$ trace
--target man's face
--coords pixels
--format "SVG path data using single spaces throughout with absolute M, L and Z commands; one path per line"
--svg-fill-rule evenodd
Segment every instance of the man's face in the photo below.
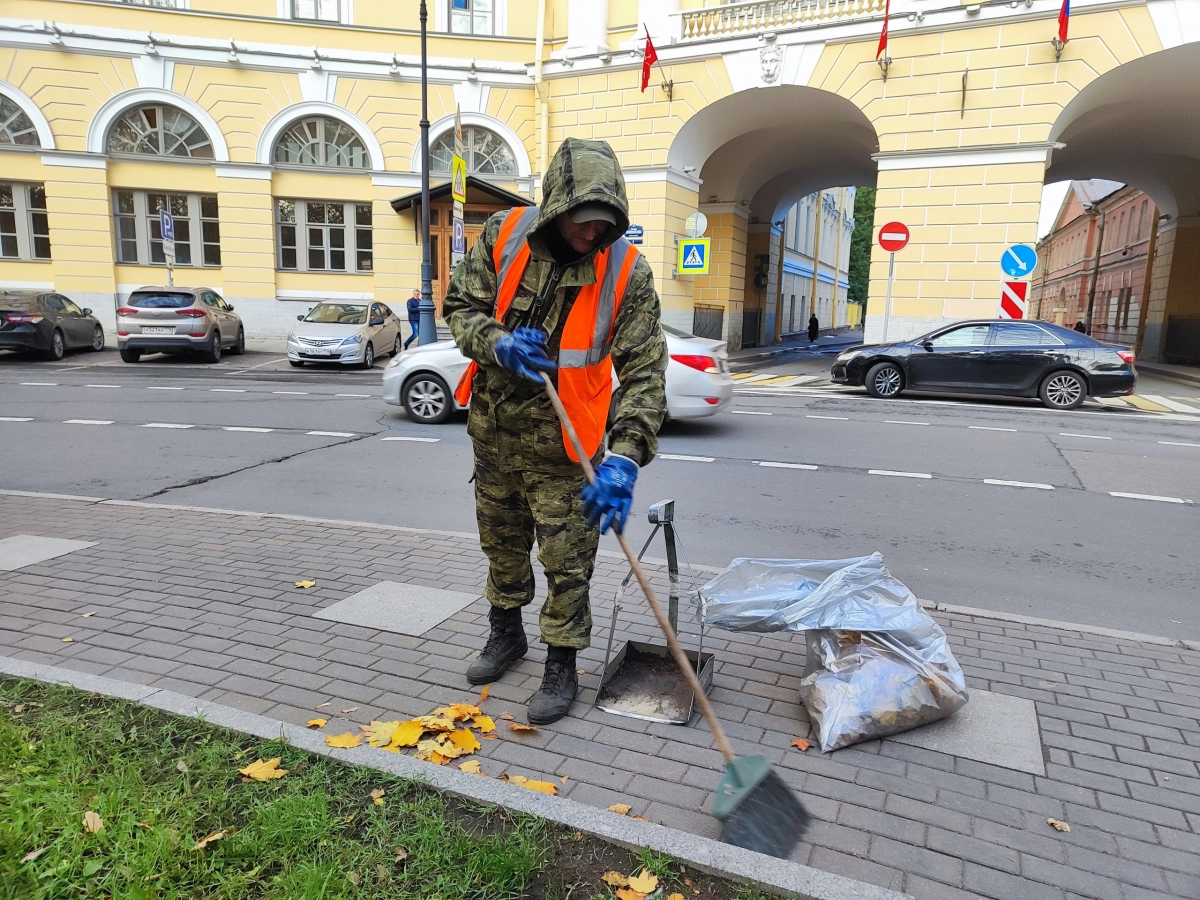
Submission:
M 420 292 L 417 290 L 413 290 L 412 294 L 412 298 L 415 299 L 420 299 Z
M 595 250 L 603 238 L 609 226 L 608 222 L 601 220 L 590 221 L 582 223 L 574 223 L 566 212 L 558 216 L 555 221 L 560 232 L 565 241 L 579 254 L 585 255 Z

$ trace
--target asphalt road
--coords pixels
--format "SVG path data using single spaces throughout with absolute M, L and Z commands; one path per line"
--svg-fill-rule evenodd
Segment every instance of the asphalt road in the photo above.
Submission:
M 638 479 L 637 505 L 674 497 L 683 548 L 693 563 L 723 567 L 732 557 L 843 558 L 881 550 L 892 572 L 927 600 L 1165 635 L 1200 639 L 1200 563 L 1197 559 L 1200 489 L 1200 417 L 1144 415 L 1091 408 L 1063 414 L 1020 402 L 979 402 L 920 397 L 886 402 L 833 390 L 746 390 L 739 390 L 734 412 L 694 423 L 670 423 L 663 429 L 660 458 Z M 461 418 L 441 427 L 418 426 L 379 400 L 379 372 L 282 368 L 275 353 L 252 353 L 212 367 L 182 359 L 123 366 L 108 353 L 45 364 L 0 354 L 0 488 L 307 515 L 456 531 L 474 531 L 470 449 Z M 629 533 L 639 543 L 650 527 L 640 517 Z M 1177 385 L 1175 393 L 1200 393 Z

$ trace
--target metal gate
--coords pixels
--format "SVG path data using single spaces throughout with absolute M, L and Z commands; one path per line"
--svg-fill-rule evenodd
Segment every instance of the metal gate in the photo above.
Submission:
M 1164 352 L 1166 362 L 1189 365 L 1200 364 L 1200 318 L 1170 316 L 1167 321 Z
M 724 307 L 695 304 L 692 331 L 695 336 L 709 339 L 722 340 Z
M 751 309 L 744 308 L 742 324 L 742 348 L 750 348 L 757 347 L 759 343 L 760 324 L 762 310 L 757 308 Z

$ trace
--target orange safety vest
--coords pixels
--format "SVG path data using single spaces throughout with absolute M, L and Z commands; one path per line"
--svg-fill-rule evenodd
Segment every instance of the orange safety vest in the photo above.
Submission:
M 600 446 L 605 432 L 612 392 L 612 363 L 609 354 L 618 312 L 639 253 L 626 239 L 621 239 L 594 256 L 596 282 L 581 287 L 563 328 L 558 357 L 558 393 L 585 450 L 593 457 Z M 513 301 L 531 255 L 527 240 L 539 217 L 538 207 L 512 208 L 506 215 L 492 252 L 498 287 L 493 316 L 502 322 Z M 458 383 L 455 396 L 460 405 L 466 405 L 470 397 L 472 381 L 480 366 L 473 360 Z M 572 460 L 578 462 L 577 453 L 563 429 L 564 448 Z

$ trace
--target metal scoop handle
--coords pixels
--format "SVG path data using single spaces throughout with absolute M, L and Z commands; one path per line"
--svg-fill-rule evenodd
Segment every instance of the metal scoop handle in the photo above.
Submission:
M 616 538 L 630 565 L 640 585 L 677 664 L 692 690 L 713 735 L 717 747 L 727 762 L 734 762 L 736 755 L 690 662 L 681 647 L 639 561 L 621 534 L 616 532 Z M 589 483 L 594 484 L 595 474 L 588 455 L 583 448 L 581 442 L 549 377 L 543 374 L 546 390 L 565 432 L 574 448 Z

